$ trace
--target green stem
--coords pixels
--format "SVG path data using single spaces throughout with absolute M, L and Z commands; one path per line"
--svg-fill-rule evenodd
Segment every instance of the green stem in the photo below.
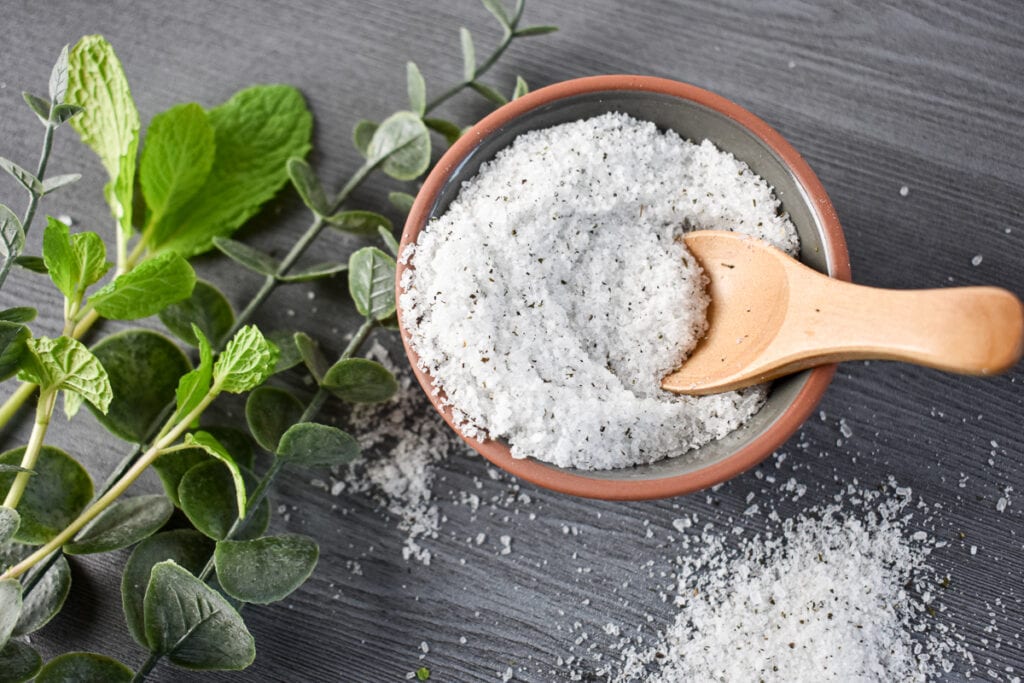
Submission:
M 51 152 L 54 132 L 56 127 L 52 124 L 48 123 L 45 131 L 42 149 L 35 176 L 40 182 L 44 179 L 49 157 Z M 22 227 L 24 234 L 28 234 L 42 195 L 33 191 L 29 190 L 30 199 L 22 221 Z M 10 253 L 0 270 L 0 288 L 3 284 L 10 272 L 18 253 Z
M 161 659 L 162 655 L 155 652 L 151 652 L 145 662 L 140 667 L 131 680 L 131 683 L 140 683 L 145 680 L 148 675 Z
M 475 80 L 486 73 L 500 58 L 515 38 L 515 27 L 519 17 L 516 17 L 510 30 L 506 34 L 501 42 L 490 55 L 475 71 L 474 78 L 468 81 L 463 81 L 453 86 L 431 101 L 426 106 L 424 113 L 428 113 L 456 95 L 471 84 Z
M 37 387 L 37 385 L 30 383 L 23 383 L 0 407 L 0 426 L 6 425 L 14 416 L 21 407 L 32 395 Z
M 56 401 L 57 391 L 51 389 L 41 393 L 37 407 L 35 422 L 21 462 L 21 467 L 28 471 L 20 472 L 16 475 L 4 501 L 3 506 L 11 508 L 16 508 L 22 497 L 42 448 L 45 436 Z

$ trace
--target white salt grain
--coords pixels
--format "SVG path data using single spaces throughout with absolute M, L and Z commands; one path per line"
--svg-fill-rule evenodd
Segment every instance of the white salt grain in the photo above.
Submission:
M 909 194 L 909 187 L 906 185 L 902 185 L 899 190 L 899 193 L 901 197 L 907 197 Z
M 983 261 L 983 256 L 979 254 L 972 257 L 971 261 L 971 265 L 976 267 L 981 265 Z
M 465 185 L 446 213 L 429 224 L 401 257 L 416 266 L 403 274 L 400 306 L 422 369 L 430 373 L 452 407 L 454 420 L 469 437 L 507 439 L 514 457 L 533 456 L 563 466 L 605 470 L 676 456 L 735 430 L 764 404 L 764 388 L 704 397 L 679 397 L 660 390 L 660 378 L 679 365 L 705 330 L 704 276 L 679 238 L 691 229 L 726 229 L 752 235 L 793 253 L 798 246 L 796 232 L 767 183 L 741 162 L 706 141 L 698 145 L 623 114 L 613 113 L 521 135 Z

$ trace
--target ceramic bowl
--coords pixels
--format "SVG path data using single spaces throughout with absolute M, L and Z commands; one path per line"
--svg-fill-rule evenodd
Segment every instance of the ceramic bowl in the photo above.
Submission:
M 850 280 L 847 248 L 839 221 L 822 184 L 796 150 L 765 122 L 733 102 L 698 87 L 666 79 L 628 75 L 609 75 L 575 79 L 539 89 L 499 108 L 470 129 L 444 154 L 421 188 L 407 220 L 401 240 L 402 249 L 414 241 L 431 218 L 441 215 L 458 193 L 463 182 L 475 176 L 480 166 L 522 133 L 613 111 L 624 112 L 697 142 L 706 139 L 744 161 L 771 185 L 800 234 L 802 262 L 833 277 Z M 603 499 L 630 500 L 660 498 L 688 493 L 723 482 L 756 465 L 787 440 L 813 411 L 834 374 L 835 366 L 825 366 L 777 380 L 772 384 L 766 406 L 744 426 L 721 439 L 683 455 L 652 464 L 607 471 L 588 471 L 558 467 L 530 458 L 515 460 L 506 444 L 498 440 L 478 441 L 460 434 L 469 445 L 494 464 L 512 474 L 540 486 L 573 495 Z M 436 409 L 454 430 L 450 413 L 432 392 L 432 378 L 417 367 L 417 355 L 410 346 L 408 333 L 399 310 L 399 321 L 406 352 L 418 379 Z M 415 266 L 415 258 L 408 264 L 399 264 L 396 286 L 400 297 L 402 272 Z

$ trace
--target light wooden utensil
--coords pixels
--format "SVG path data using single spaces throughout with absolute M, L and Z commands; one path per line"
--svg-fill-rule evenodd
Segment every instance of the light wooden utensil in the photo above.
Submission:
M 1006 371 L 1020 360 L 1024 346 L 1024 304 L 1010 291 L 993 287 L 969 287 L 906 291 L 871 288 L 833 279 L 806 266 L 760 240 L 722 231 L 699 231 L 685 235 L 685 243 L 709 277 L 708 332 L 682 366 L 663 380 L 662 387 L 674 393 L 700 395 L 717 393 L 756 384 L 814 366 L 841 361 L 874 359 L 903 361 L 963 374 L 988 375 Z

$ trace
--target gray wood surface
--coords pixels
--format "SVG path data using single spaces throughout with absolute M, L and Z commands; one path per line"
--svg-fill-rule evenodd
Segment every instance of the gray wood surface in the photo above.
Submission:
M 536 86 L 582 75 L 617 72 L 653 74 L 693 82 L 741 103 L 777 127 L 808 159 L 830 193 L 845 227 L 857 282 L 893 288 L 995 283 L 1024 293 L 1024 4 L 1003 0 L 684 2 L 575 0 L 529 4 L 530 22 L 560 25 L 561 33 L 516 44 L 489 79 L 509 91 L 517 73 Z M 154 680 L 392 681 L 425 664 L 439 681 L 493 680 L 509 666 L 519 681 L 567 680 L 566 657 L 582 657 L 581 670 L 596 671 L 594 656 L 613 640 L 600 632 L 609 620 L 650 635 L 675 611 L 658 593 L 673 590 L 671 522 L 682 510 L 756 530 L 764 520 L 742 516 L 747 493 L 766 486 L 751 472 L 710 494 L 642 504 L 596 503 L 520 486 L 533 502 L 516 501 L 516 484 L 460 449 L 438 466 L 433 498 L 444 516 L 437 538 L 422 541 L 434 556 L 430 567 L 401 558 L 405 534 L 372 493 L 332 495 L 309 484 L 310 475 L 287 475 L 275 491 L 273 528 L 313 534 L 322 544 L 322 560 L 311 582 L 281 605 L 246 610 L 259 649 L 255 665 L 243 674 L 185 674 L 164 666 Z M 41 130 L 20 98 L 22 89 L 41 91 L 59 47 L 93 31 L 107 35 L 123 61 L 144 121 L 172 104 L 191 99 L 211 106 L 253 82 L 288 82 L 303 89 L 316 116 L 314 167 L 336 188 L 359 163 L 348 136 L 357 119 L 381 117 L 405 102 L 404 62 L 416 59 L 433 90 L 459 79 L 458 25 L 472 28 L 481 54 L 499 37 L 491 18 L 474 0 L 245 2 L 37 2 L 4 2 L 0 58 L 0 154 L 33 165 Z M 1006 667 L 1024 669 L 1024 545 L 1024 437 L 1021 430 L 1024 370 L 994 379 L 967 379 L 901 365 L 875 363 L 844 365 L 815 417 L 782 450 L 789 455 L 778 471 L 810 486 L 803 500 L 784 509 L 825 501 L 847 480 L 870 486 L 892 475 L 937 508 L 931 527 L 950 544 L 933 555 L 934 566 L 953 577 L 940 619 L 955 626 L 976 658 L 981 680 L 1007 680 Z M 75 649 L 96 649 L 136 666 L 145 658 L 123 627 L 117 583 L 126 552 L 73 560 L 75 591 L 65 611 L 32 641 L 48 656 Z M 328 283 L 278 291 L 256 320 L 267 328 L 299 324 L 331 349 L 340 349 L 351 318 L 342 286 Z M 84 181 L 45 202 L 43 212 L 71 215 L 79 226 L 107 230 L 111 221 L 101 198 L 102 168 L 68 130 L 59 132 L 51 172 L 82 171 Z M 101 481 L 125 449 L 85 415 L 70 426 L 58 417 L 48 441 L 73 451 Z M 290 246 L 307 219 L 293 194 L 287 192 L 242 233 L 243 238 L 279 251 Z M 0 295 L 0 306 L 41 302 L 36 333 L 57 335 L 58 302 L 43 279 L 18 272 Z M 241 304 L 258 282 L 210 257 L 199 268 Z M 379 177 L 357 193 L 353 206 L 389 210 L 383 197 L 400 184 Z M 469 123 L 487 107 L 464 96 L 444 110 Z M 356 242 L 329 234 L 321 251 L 343 256 Z M 19 189 L 4 175 L 0 197 L 21 208 Z M 3 434 L 4 448 L 24 442 L 25 427 Z M 476 512 L 458 501 L 469 490 L 484 501 Z M 854 434 L 838 447 L 838 419 L 844 418 Z M 1004 513 L 994 507 L 1006 486 L 1014 487 Z M 498 554 L 503 534 L 513 537 L 511 554 Z M 402 360 L 396 338 L 377 335 Z M 238 402 L 221 409 L 237 418 Z M 37 252 L 40 229 L 29 240 Z

